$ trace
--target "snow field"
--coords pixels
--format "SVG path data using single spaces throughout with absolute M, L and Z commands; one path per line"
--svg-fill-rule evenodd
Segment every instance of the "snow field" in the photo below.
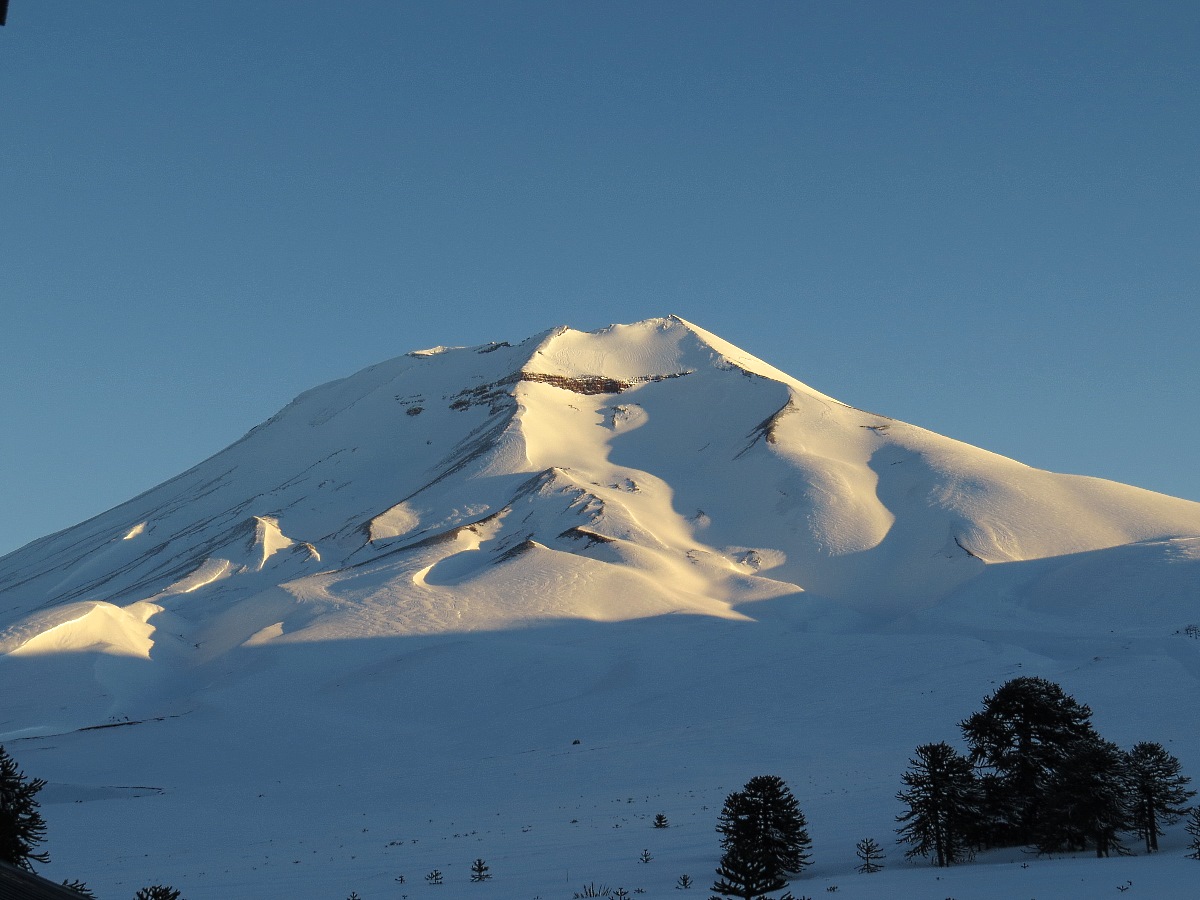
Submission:
M 714 824 L 724 797 L 754 774 L 777 773 L 787 780 L 809 819 L 816 863 L 793 888 L 814 897 L 832 883 L 849 897 L 1008 897 L 1017 887 L 1032 897 L 1090 898 L 1132 879 L 1142 896 L 1190 898 L 1196 874 L 1183 858 L 1184 835 L 1176 825 L 1157 858 L 1047 860 L 1003 850 L 950 872 L 904 863 L 893 833 L 899 777 L 917 743 L 958 739 L 956 724 L 1002 681 L 1020 674 L 1044 674 L 1093 707 L 1099 731 L 1126 747 L 1138 740 L 1160 740 L 1193 775 L 1200 769 L 1200 748 L 1188 710 L 1197 685 L 1150 640 L 1122 649 L 1106 634 L 1029 634 L 1027 644 L 921 633 L 821 633 L 777 608 L 756 623 L 677 615 L 625 623 L 562 623 L 510 632 L 289 645 L 241 651 L 236 666 L 216 672 L 190 712 L 171 719 L 7 743 L 26 768 L 59 785 L 155 786 L 161 793 L 96 797 L 73 803 L 69 789 L 46 807 L 55 877 L 82 877 L 105 897 L 131 895 L 138 879 L 170 881 L 191 898 L 243 896 L 334 897 L 471 896 L 476 890 L 497 898 L 568 897 L 586 881 L 645 888 L 649 897 L 666 895 L 685 871 L 705 891 L 719 855 Z M 868 835 L 885 845 L 888 869 L 872 877 L 855 874 L 854 843 Z M 484 885 L 467 884 L 469 863 L 485 858 L 496 878 Z M 423 878 L 435 867 L 447 875 L 441 896 Z M 664 831 L 650 825 L 660 811 L 672 822 Z M 644 848 L 655 857 L 648 865 L 637 862 Z

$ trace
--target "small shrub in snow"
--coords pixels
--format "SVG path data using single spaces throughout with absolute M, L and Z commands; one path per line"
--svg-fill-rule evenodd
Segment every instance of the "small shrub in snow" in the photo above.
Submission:
M 165 885 L 154 885 L 139 889 L 135 895 L 134 900 L 181 900 L 181 891 Z
M 677 880 L 676 889 L 689 889 L 693 886 L 693 881 L 688 874 L 681 874 Z
M 886 857 L 881 847 L 873 838 L 865 838 L 856 843 L 856 855 L 863 862 L 855 868 L 861 873 L 868 874 L 880 871 L 883 867 L 879 862 Z
M 602 885 L 598 887 L 593 882 L 583 886 L 581 890 L 573 893 L 573 900 L 588 900 L 588 898 L 612 897 L 612 891 L 606 886 Z
M 669 823 L 666 816 L 660 813 L 656 815 L 653 822 L 653 826 L 660 829 L 669 827 Z
M 425 876 L 427 883 L 431 885 L 441 885 L 443 882 L 443 874 L 438 869 L 434 869 Z
M 653 857 L 648 849 L 644 849 L 639 857 L 639 862 L 644 864 L 652 861 Z
M 473 882 L 483 882 L 492 878 L 492 876 L 489 871 L 489 867 L 482 858 L 477 858 L 471 865 L 471 873 L 470 880 Z

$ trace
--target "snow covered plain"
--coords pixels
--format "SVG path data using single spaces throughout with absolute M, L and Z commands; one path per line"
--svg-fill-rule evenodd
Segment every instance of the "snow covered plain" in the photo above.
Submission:
M 714 827 L 724 796 L 758 773 L 786 778 L 809 819 L 816 864 L 791 886 L 796 896 L 971 898 L 1195 897 L 1200 872 L 1177 825 L 1156 857 L 1046 859 L 1008 850 L 947 871 L 905 862 L 892 837 L 901 775 L 916 744 L 958 738 L 956 724 L 1008 677 L 1041 674 L 1092 706 L 1099 732 L 1122 745 L 1157 740 L 1200 779 L 1200 731 L 1195 714 L 1200 644 L 1182 631 L 1200 618 L 1200 505 L 1092 478 L 1051 474 L 839 402 L 673 316 L 587 334 L 559 328 L 517 344 L 415 352 L 306 393 L 224 452 L 118 508 L 0 559 L 0 740 L 28 772 L 51 781 L 43 794 L 53 878 L 83 878 L 106 900 L 158 881 L 177 885 L 188 898 L 492 897 L 501 900 L 569 898 L 586 883 L 645 890 L 644 897 L 705 896 L 719 854 Z M 854 842 L 866 836 L 889 848 L 886 871 L 857 875 Z M 470 884 L 470 862 L 482 856 L 494 879 Z M 696 886 L 675 893 L 685 872 Z

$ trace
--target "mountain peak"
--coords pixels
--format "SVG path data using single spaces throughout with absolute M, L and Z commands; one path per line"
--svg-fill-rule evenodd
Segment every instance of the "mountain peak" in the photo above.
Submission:
M 677 374 L 709 366 L 734 367 L 805 390 L 812 391 L 790 376 L 711 333 L 675 315 L 651 318 L 627 325 L 614 324 L 592 332 L 583 332 L 564 327 L 551 330 L 538 344 L 526 367 L 528 371 L 572 377 L 602 376 L 621 381 L 636 382 L 669 373 Z

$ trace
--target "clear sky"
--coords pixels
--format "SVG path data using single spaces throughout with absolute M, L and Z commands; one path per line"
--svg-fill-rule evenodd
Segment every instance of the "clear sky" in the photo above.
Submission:
M 211 2 L 12 0 L 0 53 L 0 553 L 112 507 L 223 448 L 305 389 L 414 348 L 520 339 L 560 323 L 586 329 L 675 312 L 838 398 L 1051 470 L 1101 476 L 1200 501 L 1200 414 L 1200 5 L 1192 0 L 773 2 L 427 0 L 215 0 Z

